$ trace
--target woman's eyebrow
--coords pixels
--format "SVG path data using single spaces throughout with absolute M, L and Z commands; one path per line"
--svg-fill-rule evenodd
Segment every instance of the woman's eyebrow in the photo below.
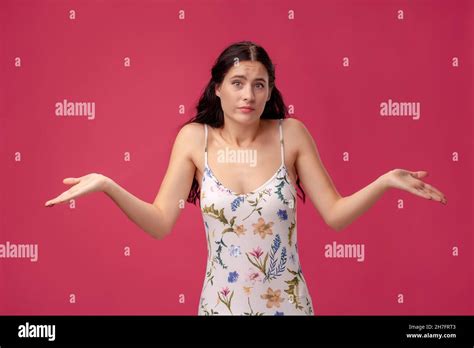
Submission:
M 241 78 L 247 80 L 247 78 L 245 76 L 241 75 L 235 75 L 230 78 Z M 260 77 L 257 78 L 253 80 L 256 81 L 261 81 L 266 82 L 266 80 L 264 78 Z

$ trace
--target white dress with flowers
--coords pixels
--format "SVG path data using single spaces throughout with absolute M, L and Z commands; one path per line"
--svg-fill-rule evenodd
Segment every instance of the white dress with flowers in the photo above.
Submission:
M 220 183 L 208 165 L 207 156 L 207 125 L 205 125 L 205 167 L 201 185 L 200 207 L 203 217 L 208 247 L 208 256 L 206 272 L 200 300 L 198 315 L 313 315 L 313 304 L 300 265 L 297 245 L 296 190 L 290 180 L 284 160 L 284 146 L 281 119 L 279 123 L 281 155 L 281 166 L 273 176 L 257 189 L 247 194 L 237 194 Z

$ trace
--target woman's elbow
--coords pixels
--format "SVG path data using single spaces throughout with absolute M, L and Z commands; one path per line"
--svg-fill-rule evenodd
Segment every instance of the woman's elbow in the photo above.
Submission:
M 338 232 L 342 231 L 345 227 L 346 226 L 342 226 L 338 224 L 332 223 L 333 224 L 328 224 L 330 228 L 334 230 L 334 231 Z

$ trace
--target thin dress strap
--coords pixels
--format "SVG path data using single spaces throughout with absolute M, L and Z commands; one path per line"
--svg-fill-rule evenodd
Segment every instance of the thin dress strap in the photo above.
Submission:
M 284 142 L 283 137 L 282 124 L 282 120 L 284 119 L 280 119 L 279 122 L 280 139 L 281 151 L 281 165 L 283 166 L 285 164 L 284 159 Z
M 207 167 L 208 163 L 207 149 L 207 145 L 208 133 L 207 124 L 204 124 L 205 132 L 205 167 Z

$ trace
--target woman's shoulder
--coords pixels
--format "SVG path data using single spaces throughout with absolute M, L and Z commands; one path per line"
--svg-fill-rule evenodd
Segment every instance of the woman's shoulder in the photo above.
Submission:
M 204 134 L 204 125 L 194 122 L 186 124 L 180 128 L 176 136 L 175 143 L 179 145 L 179 147 L 182 151 L 186 149 L 186 152 L 190 152 L 198 146 L 203 142 Z
M 282 122 L 282 128 L 285 135 L 289 135 L 289 136 L 297 138 L 303 134 L 304 134 L 306 128 L 303 122 L 296 118 L 288 117 L 289 118 L 284 118 Z
M 199 142 L 200 138 L 204 135 L 204 124 L 199 123 L 195 122 L 191 122 L 182 126 L 178 134 L 178 135 L 183 137 L 185 139 L 191 144 L 196 145 L 196 142 Z
M 182 144 L 181 149 L 181 155 L 188 157 L 196 164 L 200 155 L 204 150 L 205 137 L 204 128 L 204 124 L 195 122 L 191 122 L 186 124 L 182 126 L 178 133 L 176 141 Z
M 290 127 L 294 127 L 298 125 L 299 124 L 304 124 L 299 119 L 291 117 L 286 117 L 282 119 L 263 119 L 261 120 L 272 124 L 277 124 L 281 121 L 282 122 L 282 126 Z
M 313 140 L 311 134 L 305 125 L 302 121 L 296 118 L 285 118 L 282 123 L 283 136 L 286 140 L 285 143 L 289 151 L 293 151 L 298 152 L 306 151 L 311 144 Z
M 202 131 L 204 124 L 196 122 L 192 122 L 188 123 L 183 126 L 182 126 L 181 130 L 184 130 L 188 132 L 193 132 L 200 130 Z

